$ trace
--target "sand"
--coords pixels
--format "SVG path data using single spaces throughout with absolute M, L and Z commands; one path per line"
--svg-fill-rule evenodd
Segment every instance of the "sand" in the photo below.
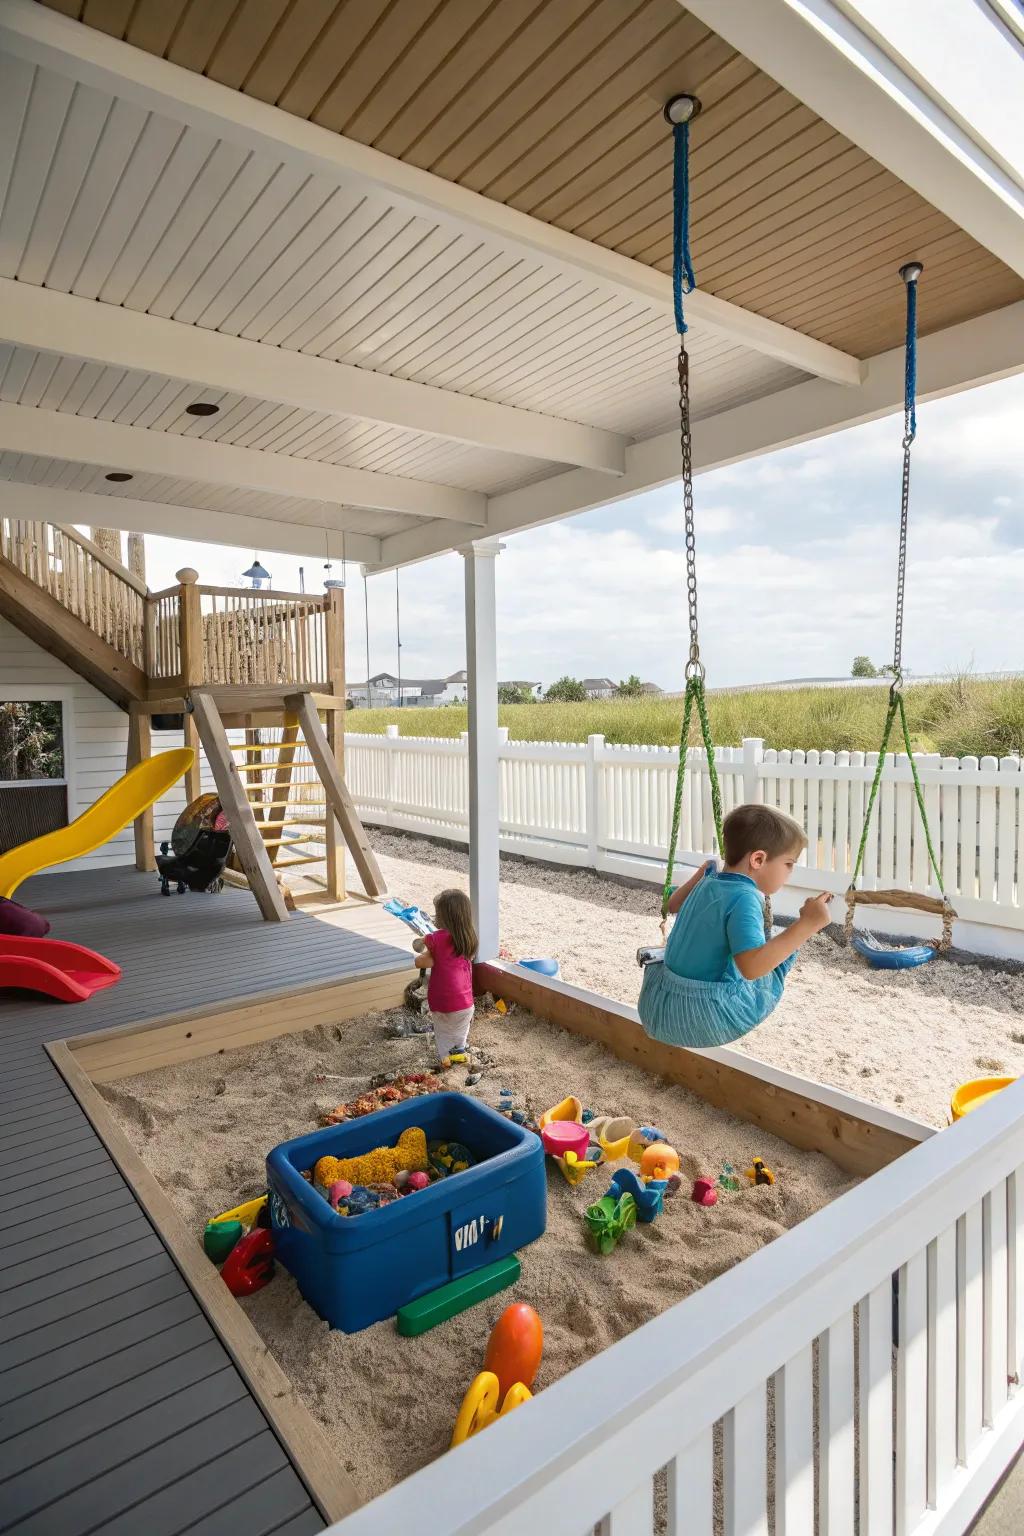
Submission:
M 775 1187 L 744 1186 L 705 1211 L 680 1192 L 657 1221 L 626 1236 L 611 1256 L 597 1256 L 586 1245 L 581 1211 L 608 1188 L 607 1173 L 596 1169 L 576 1190 L 548 1163 L 548 1230 L 520 1254 L 524 1271 L 519 1285 L 417 1339 L 402 1339 L 390 1320 L 351 1336 L 330 1330 L 303 1301 L 291 1277 L 281 1269 L 267 1289 L 239 1303 L 325 1430 L 364 1499 L 376 1495 L 445 1451 L 463 1393 L 481 1367 L 489 1330 L 512 1299 L 530 1302 L 542 1316 L 545 1340 L 539 1390 L 803 1220 L 856 1182 L 819 1154 L 801 1152 L 574 1037 L 518 1011 L 508 1016 L 487 1013 L 475 1023 L 471 1042 L 484 1077 L 470 1092 L 495 1105 L 500 1087 L 512 1088 L 517 1104 L 538 1113 L 573 1091 L 595 1112 L 621 1113 L 663 1130 L 680 1153 L 688 1181 L 700 1173 L 717 1174 L 726 1160 L 742 1171 L 756 1154 L 764 1157 L 779 1179 Z M 317 1102 L 351 1099 L 378 1073 L 423 1070 L 432 1060 L 428 1037 L 390 1038 L 387 1015 L 380 1014 L 120 1081 L 101 1089 L 140 1154 L 158 1177 L 199 1242 L 207 1218 L 263 1190 L 265 1154 L 274 1144 L 314 1128 Z M 463 1087 L 465 1068 L 449 1074 L 450 1086 Z
M 982 1074 L 1024 1074 L 1024 975 L 937 959 L 920 969 L 900 973 L 875 971 L 824 933 L 807 944 L 788 980 L 784 1000 L 771 1018 L 735 1047 L 759 1059 L 841 1089 L 935 1126 L 947 1124 L 950 1095 L 957 1084 Z M 501 938 L 510 959 L 541 955 L 559 958 L 562 979 L 625 1003 L 635 1004 L 641 982 L 634 955 L 638 946 L 657 942 L 657 893 L 653 887 L 634 887 L 586 871 L 549 868 L 510 858 L 501 859 Z M 467 855 L 426 841 L 373 829 L 370 834 L 392 892 L 425 907 L 445 884 L 468 886 Z

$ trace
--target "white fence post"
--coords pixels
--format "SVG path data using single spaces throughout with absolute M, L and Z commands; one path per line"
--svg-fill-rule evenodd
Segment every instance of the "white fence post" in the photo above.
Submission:
M 764 740 L 760 738 L 744 738 L 742 743 L 743 757 L 743 791 L 744 803 L 750 804 L 759 802 L 761 798 L 759 768 L 764 756 Z
M 598 797 L 597 753 L 605 746 L 604 734 L 592 734 L 588 736 L 585 763 L 585 819 L 588 866 L 596 870 L 598 866 L 600 827 L 602 820 Z
M 397 792 L 397 782 L 399 769 L 398 752 L 399 726 L 395 724 L 388 724 L 385 731 L 385 739 L 390 744 L 386 747 L 387 761 L 385 819 L 385 825 L 391 825 L 398 797 Z

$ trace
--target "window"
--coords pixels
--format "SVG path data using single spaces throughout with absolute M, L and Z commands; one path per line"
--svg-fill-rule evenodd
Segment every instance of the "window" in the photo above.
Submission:
M 65 701 L 61 698 L 13 698 L 0 698 L 0 853 L 68 824 L 68 769 L 65 730 Z
M 11 701 L 0 701 L 0 781 L 9 784 L 27 781 L 63 781 L 65 777 L 63 715 L 62 703 L 58 700 L 42 701 Z

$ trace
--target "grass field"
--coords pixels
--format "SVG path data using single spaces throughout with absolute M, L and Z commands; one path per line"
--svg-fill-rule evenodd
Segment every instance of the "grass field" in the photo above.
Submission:
M 887 686 L 858 688 L 813 688 L 711 694 L 709 704 L 713 733 L 721 745 L 738 745 L 744 737 L 762 737 L 769 748 L 866 751 L 878 749 L 888 700 Z M 914 749 L 958 756 L 1008 755 L 1024 753 L 1024 679 L 998 682 L 979 681 L 960 675 L 944 682 L 911 686 L 905 694 Z M 578 704 L 552 703 L 500 706 L 499 720 L 516 740 L 579 742 L 598 732 L 615 744 L 667 745 L 676 743 L 681 723 L 682 699 L 648 698 L 599 700 Z M 350 712 L 346 722 L 351 731 L 382 733 L 388 724 L 398 724 L 402 735 L 453 738 L 468 727 L 466 709 L 450 706 L 436 709 L 412 708 Z M 691 742 L 698 743 L 695 721 Z

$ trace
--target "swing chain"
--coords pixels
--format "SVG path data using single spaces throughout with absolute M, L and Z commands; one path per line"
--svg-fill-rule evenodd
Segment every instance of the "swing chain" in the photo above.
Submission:
M 689 655 L 685 670 L 685 678 L 688 682 L 692 679 L 704 680 L 705 670 L 700 657 L 698 622 L 698 603 L 692 467 L 692 438 L 690 420 L 689 377 L 689 361 L 684 338 L 681 334 L 678 363 L 681 463 L 684 515 L 689 636 Z

